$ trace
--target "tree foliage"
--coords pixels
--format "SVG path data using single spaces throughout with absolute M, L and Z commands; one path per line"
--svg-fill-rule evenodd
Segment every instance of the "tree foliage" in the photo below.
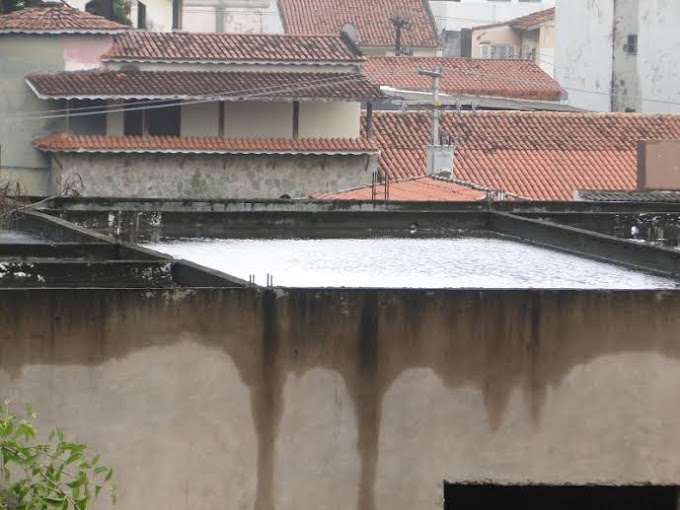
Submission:
M 86 510 L 94 499 L 105 489 L 110 492 L 111 499 L 115 503 L 115 486 L 112 482 L 113 471 L 111 467 L 99 464 L 99 455 L 87 456 L 87 446 L 78 443 L 66 441 L 61 430 L 55 428 L 51 433 L 47 442 L 41 443 L 36 438 L 36 431 L 31 421 L 35 416 L 30 407 L 26 405 L 26 418 L 20 418 L 13 414 L 6 404 L 0 404 L 0 510 L 44 510 L 48 509 L 69 510 Z
M 125 25 L 130 25 L 130 2 L 127 0 L 91 0 L 86 6 L 87 11 L 93 14 L 99 15 L 116 22 Z

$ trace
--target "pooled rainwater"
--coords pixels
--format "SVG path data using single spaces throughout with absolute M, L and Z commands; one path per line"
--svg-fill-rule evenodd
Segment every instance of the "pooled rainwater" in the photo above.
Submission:
M 182 240 L 152 244 L 148 247 L 181 259 L 188 260 L 247 280 L 254 274 L 256 283 L 265 286 L 267 274 L 273 275 L 273 285 L 293 287 L 480 288 L 560 288 L 587 289 L 663 289 L 680 288 L 679 282 L 601 262 L 508 240 L 480 238 L 424 239 L 388 239 L 245 240 L 237 239 Z

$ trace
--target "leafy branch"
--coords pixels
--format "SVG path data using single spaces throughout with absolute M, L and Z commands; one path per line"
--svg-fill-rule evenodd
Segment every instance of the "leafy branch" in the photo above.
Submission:
M 63 432 L 57 428 L 53 429 L 46 443 L 39 443 L 36 438 L 36 431 L 31 421 L 35 416 L 30 406 L 26 405 L 26 418 L 20 418 L 11 412 L 6 402 L 0 405 L 0 510 L 43 510 L 47 509 L 70 510 L 87 510 L 91 502 L 106 488 L 109 492 L 111 500 L 115 503 L 116 493 L 115 483 L 112 482 L 113 470 L 110 466 L 101 465 L 99 454 L 88 458 L 86 445 L 65 440 Z

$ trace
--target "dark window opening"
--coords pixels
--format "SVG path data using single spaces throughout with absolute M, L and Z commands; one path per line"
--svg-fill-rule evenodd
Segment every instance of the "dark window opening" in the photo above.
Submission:
M 625 47 L 625 49 L 628 55 L 637 55 L 638 51 L 638 38 L 637 34 L 629 34 L 627 37 L 627 41 Z
M 154 136 L 180 136 L 181 108 L 180 103 L 173 101 L 162 102 L 154 103 L 154 107 L 147 110 L 148 134 Z
M 544 485 L 522 486 L 509 486 L 474 484 L 451 484 L 444 482 L 444 510 L 495 510 L 503 508 L 529 510 L 604 510 L 608 509 L 623 510 L 678 510 L 678 488 L 674 486 L 654 486 L 650 485 L 632 486 L 568 485 L 554 486 Z
M 124 136 L 138 136 L 146 134 L 144 110 L 139 101 L 129 101 L 125 103 L 124 114 Z
M 97 99 L 93 100 L 83 100 L 75 99 L 68 101 L 68 108 L 70 116 L 69 123 L 69 130 L 72 134 L 93 135 L 106 135 L 107 118 L 106 114 L 107 110 L 107 106 L 106 101 Z
M 142 29 L 147 29 L 146 12 L 146 6 L 143 2 L 138 2 L 137 19 L 137 28 Z
M 125 103 L 124 122 L 124 135 L 129 136 L 141 136 L 145 135 L 156 136 L 180 136 L 181 111 L 181 106 L 179 102 L 173 101 L 161 101 L 150 103 L 143 101 L 129 101 Z
M 183 0 L 172 0 L 172 29 L 182 29 L 182 20 Z

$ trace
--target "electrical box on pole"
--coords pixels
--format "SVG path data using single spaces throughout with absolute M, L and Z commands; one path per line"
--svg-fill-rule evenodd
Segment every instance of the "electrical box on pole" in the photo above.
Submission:
M 442 145 L 440 134 L 440 125 L 441 105 L 439 98 L 440 79 L 442 75 L 442 68 L 436 67 L 431 70 L 421 70 L 417 73 L 421 75 L 432 77 L 432 121 L 431 144 L 426 147 L 427 167 L 427 175 L 431 176 L 440 174 L 452 176 L 453 172 L 455 144 Z

